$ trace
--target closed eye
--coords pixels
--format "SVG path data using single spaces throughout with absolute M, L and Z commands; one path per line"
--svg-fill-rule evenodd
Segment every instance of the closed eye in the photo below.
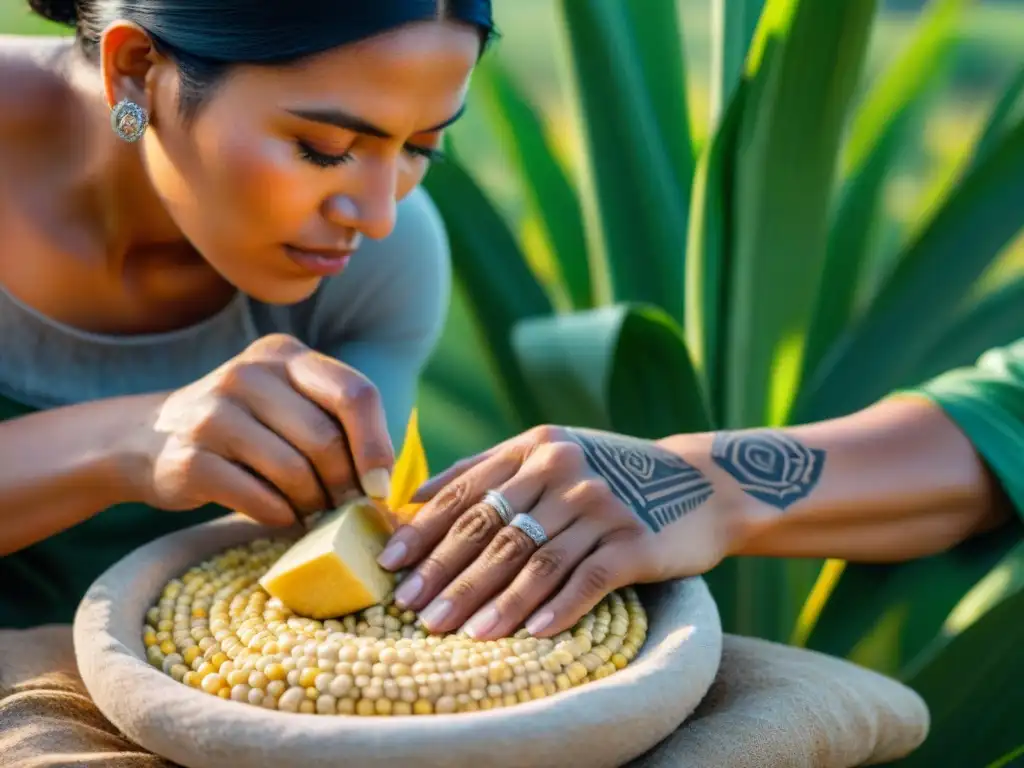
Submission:
M 352 159 L 351 153 L 347 152 L 336 155 L 321 152 L 302 140 L 298 140 L 297 143 L 300 157 L 310 163 L 324 168 L 340 166 L 348 162 Z
M 297 142 L 300 156 L 306 161 L 323 168 L 331 168 L 346 164 L 351 161 L 353 156 L 350 152 L 335 155 L 319 151 L 306 142 L 300 140 Z M 445 159 L 444 153 L 437 149 L 408 144 L 403 148 L 407 154 L 413 157 L 421 157 L 426 159 L 430 162 L 439 162 Z

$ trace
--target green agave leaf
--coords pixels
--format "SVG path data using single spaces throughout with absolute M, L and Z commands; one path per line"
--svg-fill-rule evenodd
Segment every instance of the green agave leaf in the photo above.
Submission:
M 716 122 L 733 98 L 741 81 L 746 57 L 766 0 L 712 0 L 712 76 L 711 113 L 712 121 Z
M 842 189 L 835 219 L 830 230 L 821 282 L 812 321 L 808 328 L 801 380 L 809 379 L 831 345 L 851 322 L 854 315 L 863 272 L 877 241 L 884 201 L 882 195 L 893 161 L 898 157 L 912 120 L 908 110 L 891 120 L 880 143 Z
M 512 327 L 523 318 L 552 314 L 551 302 L 530 271 L 507 225 L 468 173 L 453 159 L 433 166 L 423 184 L 438 207 L 447 229 L 451 246 L 454 271 L 485 340 L 481 362 L 492 367 L 498 374 L 504 397 L 511 408 L 509 417 L 515 419 L 520 429 L 536 423 L 538 411 L 514 358 L 510 342 Z
M 882 192 L 893 162 L 898 155 L 908 131 L 921 116 L 926 98 L 947 70 L 948 55 L 957 38 L 957 29 L 969 0 L 938 0 L 926 8 L 909 43 L 868 94 L 853 121 L 843 160 L 847 178 L 836 216 L 831 228 L 824 270 L 813 321 L 809 327 L 804 357 L 802 380 L 809 377 L 832 343 L 853 318 L 862 272 L 874 242 L 882 203 Z
M 732 428 L 776 422 L 785 415 L 799 373 L 803 336 L 815 306 L 827 241 L 829 208 L 839 146 L 848 106 L 861 71 L 875 9 L 875 0 L 850 0 L 837 6 L 832 0 L 781 0 L 768 4 L 752 48 L 749 66 L 757 66 L 753 100 L 744 111 L 737 154 L 735 229 L 736 237 L 731 266 L 730 312 L 726 372 L 726 424 Z
M 958 40 L 957 32 L 962 23 L 965 9 L 977 0 L 932 0 L 921 14 L 910 41 L 869 92 L 853 119 L 842 162 L 847 173 L 862 167 L 884 138 L 893 116 L 901 114 L 939 74 L 938 65 L 948 58 Z
M 689 185 L 679 185 L 673 159 L 686 153 L 667 149 L 662 123 L 686 107 L 654 106 L 654 97 L 684 99 L 685 93 L 671 94 L 668 88 L 647 88 L 654 71 L 645 63 L 660 62 L 658 66 L 681 71 L 681 62 L 674 61 L 674 52 L 656 44 L 659 40 L 639 40 L 631 24 L 632 13 L 621 0 L 559 0 L 571 65 L 568 79 L 578 105 L 586 156 L 581 192 L 592 262 L 603 266 L 591 270 L 597 303 L 636 302 L 661 306 L 680 322 L 683 317 L 684 254 L 686 239 Z M 675 3 L 668 0 L 650 0 L 644 3 L 645 27 L 675 25 Z M 676 128 L 683 135 L 685 125 Z
M 567 173 L 557 160 L 545 133 L 541 118 L 495 58 L 480 65 L 474 79 L 475 86 L 485 98 L 486 112 L 504 148 L 519 168 L 524 191 L 543 228 L 546 237 L 556 258 L 562 284 L 574 308 L 583 309 L 594 306 L 585 233 L 580 202 Z
M 874 3 L 850 4 L 834 18 L 835 7 L 818 1 L 768 0 L 749 50 L 742 119 L 738 131 L 731 201 L 727 297 L 724 331 L 725 367 L 718 380 L 723 395 L 722 424 L 729 427 L 759 425 L 771 420 L 772 398 L 764 382 L 788 352 L 790 327 L 803 331 L 798 306 L 802 298 L 808 315 L 817 282 L 814 272 L 825 242 L 828 200 L 845 105 L 859 71 Z M 719 606 L 725 631 L 786 642 L 813 578 L 814 564 L 759 558 L 729 559 L 705 576 Z M 781 386 L 783 399 L 788 399 L 787 386 Z
M 515 423 L 509 416 L 493 366 L 480 363 L 488 359 L 478 329 L 465 300 L 463 287 L 457 280 L 453 288 L 448 320 L 438 344 L 421 377 L 418 397 L 420 434 L 430 467 L 438 471 L 467 456 L 473 455 L 515 434 Z
M 1024 277 L 1020 277 L 990 292 L 958 316 L 923 355 L 920 363 L 899 386 L 912 386 L 919 382 L 928 380 L 946 371 L 973 364 L 987 350 L 1008 345 L 1024 336 Z
M 908 663 L 930 643 L 952 610 L 965 594 L 990 572 L 1020 539 L 1020 525 L 975 537 L 947 553 L 900 564 L 846 564 L 836 586 L 816 617 L 809 617 L 813 625 L 806 641 L 807 647 L 836 656 L 845 657 L 889 675 L 899 675 Z
M 963 598 L 950 615 L 940 634 L 905 677 L 905 681 L 925 699 L 931 713 L 931 737 L 901 764 L 910 768 L 941 765 L 969 766 L 986 764 L 1018 745 L 1020 738 L 1021 713 L 1024 708 L 1024 655 L 1020 652 L 1024 642 L 1024 548 L 1023 541 L 1009 552 L 997 566 Z
M 802 394 L 798 420 L 815 420 L 852 412 L 878 399 L 906 380 L 928 350 L 940 328 L 946 326 L 977 279 L 1024 225 L 1024 208 L 1019 204 L 1024 195 L 1024 118 L 1006 132 L 1001 141 L 964 177 L 920 234 L 907 247 L 885 285 L 862 319 L 840 340 Z
M 517 324 L 512 341 L 520 364 L 546 422 L 614 431 L 652 440 L 684 431 L 705 431 L 711 426 L 696 375 L 677 324 L 662 310 L 653 306 L 619 305 L 572 314 L 528 319 Z
M 999 141 L 1012 127 L 1024 117 L 1024 65 L 1011 80 L 994 107 L 986 126 L 977 142 L 972 164 L 976 165 L 979 160 L 983 158 L 997 145 Z
M 716 601 L 724 632 L 756 637 L 782 643 L 788 642 L 801 607 L 813 582 L 815 564 L 802 561 L 771 558 L 745 557 L 725 560 L 703 576 Z
M 437 473 L 461 459 L 480 453 L 516 434 L 516 430 L 503 427 L 504 419 L 496 419 L 488 412 L 467 407 L 457 394 L 446 387 L 426 379 L 421 383 L 418 401 L 421 438 L 430 468 Z
M 634 2 L 621 3 L 633 34 L 643 76 L 643 81 L 667 156 L 675 175 L 675 182 L 686 204 L 694 173 L 695 159 L 687 92 L 687 73 L 682 34 L 676 0 L 646 0 L 642 3 Z
M 1015 765 L 1018 765 L 1024 761 L 1024 744 L 1021 744 L 987 766 L 987 768 L 1011 768 Z
M 686 257 L 686 310 L 685 333 L 687 345 L 701 373 L 715 424 L 720 424 L 723 417 L 724 365 L 727 320 L 729 315 L 727 294 L 730 257 L 733 237 L 732 220 L 736 143 L 748 89 L 744 80 L 739 85 L 718 129 L 706 145 L 699 159 L 694 179 L 689 235 Z

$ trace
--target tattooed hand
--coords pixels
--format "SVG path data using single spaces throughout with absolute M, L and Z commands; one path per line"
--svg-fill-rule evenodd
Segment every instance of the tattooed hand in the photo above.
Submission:
M 381 557 L 381 565 L 392 570 L 416 566 L 396 591 L 398 605 L 420 612 L 421 620 L 434 632 L 454 631 L 461 627 L 478 640 L 509 636 L 524 625 L 534 636 L 551 636 L 570 627 L 609 592 L 623 586 L 703 573 L 725 557 L 722 508 L 712 509 L 709 500 L 723 498 L 702 470 L 651 442 L 606 433 L 560 427 L 535 428 L 483 454 L 460 463 L 426 484 L 416 500 L 427 502 L 410 523 L 397 531 Z M 539 541 L 534 540 L 527 529 L 505 524 L 514 514 L 527 513 L 543 530 Z M 511 508 L 504 522 L 497 508 L 482 498 L 492 488 L 500 491 Z M 708 453 L 704 451 L 705 470 L 714 466 Z

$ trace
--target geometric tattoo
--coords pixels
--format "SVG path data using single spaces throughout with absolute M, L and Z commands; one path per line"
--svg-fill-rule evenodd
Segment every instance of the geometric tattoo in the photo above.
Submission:
M 783 510 L 807 496 L 819 482 L 826 456 L 826 451 L 808 448 L 792 437 L 780 431 L 761 430 L 733 433 L 721 432 L 714 437 L 712 448 L 712 459 L 736 480 L 747 494 L 763 502 Z
M 713 495 L 712 484 L 701 472 L 676 455 L 647 441 L 585 430 L 568 429 L 569 434 L 580 444 L 590 468 L 605 480 L 618 499 L 632 510 L 655 534 L 704 502 Z

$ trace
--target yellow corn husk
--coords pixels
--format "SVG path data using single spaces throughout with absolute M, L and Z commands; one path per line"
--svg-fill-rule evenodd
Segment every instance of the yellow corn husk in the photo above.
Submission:
M 418 429 L 418 410 L 414 408 L 410 416 L 402 449 L 393 470 L 391 492 L 386 505 L 393 513 L 400 523 L 408 523 L 423 505 L 411 502 L 416 490 L 430 478 L 427 459 Z

